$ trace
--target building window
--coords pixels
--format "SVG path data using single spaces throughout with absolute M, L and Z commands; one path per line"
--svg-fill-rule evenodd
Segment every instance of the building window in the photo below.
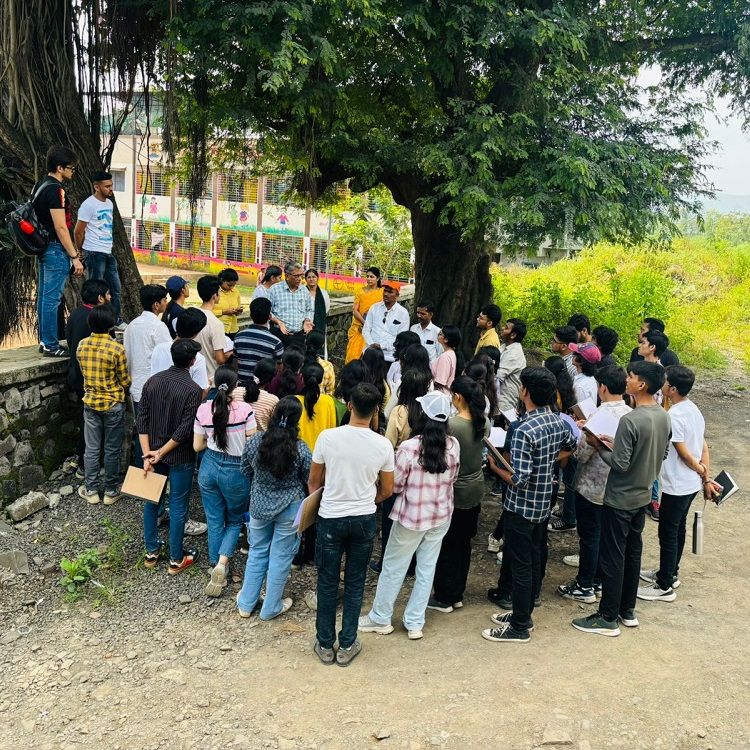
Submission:
M 281 205 L 285 205 L 283 196 L 291 187 L 291 175 L 286 175 L 279 177 L 266 177 L 264 187 L 264 202 L 271 204 Z
M 113 169 L 111 171 L 113 183 L 113 188 L 115 192 L 125 192 L 125 181 L 126 169 Z
M 258 179 L 246 176 L 240 172 L 221 173 L 218 177 L 218 199 L 222 201 L 241 203 L 257 203 L 258 199 Z
M 166 223 L 146 221 L 137 221 L 136 230 L 136 248 L 148 250 L 156 252 L 170 252 L 170 225 Z
M 254 263 L 256 258 L 256 236 L 255 232 L 244 232 L 219 229 L 217 233 L 217 257 L 230 262 L 235 262 Z
M 209 175 L 206 182 L 204 193 L 199 198 L 199 200 L 210 200 L 212 197 L 213 176 Z M 177 183 L 177 191 L 179 196 L 187 197 L 189 193 L 189 185 L 187 180 L 179 180 Z
M 175 225 L 175 251 L 182 254 L 205 256 L 210 256 L 211 248 L 211 233 L 209 227 L 195 226 L 191 229 L 190 225 Z
M 293 237 L 281 235 L 263 234 L 262 241 L 262 261 L 264 265 L 275 264 L 284 267 L 285 263 L 291 261 L 302 262 L 303 252 L 303 241 L 301 237 Z
M 320 272 L 324 271 L 325 269 L 328 244 L 327 240 L 312 239 L 310 249 L 310 267 L 314 268 Z
M 171 193 L 171 185 L 164 170 L 157 168 L 151 168 L 147 170 L 138 170 L 137 175 L 137 189 L 138 194 L 142 194 L 158 196 L 169 196 Z

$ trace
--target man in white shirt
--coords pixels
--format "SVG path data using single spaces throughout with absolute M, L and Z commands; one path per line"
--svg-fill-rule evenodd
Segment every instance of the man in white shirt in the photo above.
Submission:
M 161 342 L 173 343 L 167 328 L 158 317 L 166 310 L 167 300 L 167 289 L 161 285 L 149 284 L 142 287 L 139 292 L 143 312 L 126 327 L 123 336 L 123 342 L 126 352 L 128 367 L 132 380 L 130 391 L 136 416 L 144 385 L 151 375 L 151 359 L 154 348 Z M 142 458 L 139 439 L 135 438 L 133 445 L 133 464 L 142 467 Z
M 195 339 L 201 346 L 201 351 L 206 361 L 209 385 L 213 384 L 214 374 L 219 365 L 226 364 L 232 358 L 231 350 L 227 351 L 228 347 L 228 339 L 225 333 L 224 325 L 214 313 L 213 309 L 219 301 L 219 293 L 220 283 L 217 276 L 207 275 L 199 278 L 196 287 L 202 302 L 201 309 L 206 317 L 206 325 L 197 335 Z
M 577 403 L 581 403 L 584 399 L 590 399 L 595 405 L 597 402 L 597 391 L 598 387 L 595 377 L 597 366 L 601 359 L 601 353 L 598 347 L 592 343 L 581 344 L 571 343 L 567 346 L 573 354 L 573 362 L 576 372 L 573 382 Z
M 175 341 L 184 339 L 193 340 L 207 324 L 206 314 L 199 308 L 191 307 L 186 309 L 176 322 L 176 337 Z M 164 342 L 157 345 L 153 351 L 151 361 L 151 374 L 153 375 L 168 369 L 174 365 L 171 352 L 171 343 Z M 189 372 L 193 381 L 203 389 L 203 399 L 206 398 L 209 386 L 206 361 L 204 356 L 198 351 L 193 364 L 189 368 Z
M 251 301 L 258 298 L 269 298 L 270 294 L 270 289 L 276 284 L 282 281 L 282 277 L 283 271 L 279 266 L 271 265 L 266 268 L 261 280 L 257 285 L 253 293 Z
M 409 312 L 397 302 L 400 293 L 401 283 L 394 281 L 387 281 L 382 283 L 383 293 L 383 301 L 373 304 L 368 311 L 362 333 L 367 346 L 375 345 L 382 349 L 386 362 L 394 362 L 394 344 L 396 336 L 401 332 L 409 330 Z
M 525 322 L 517 318 L 511 318 L 505 322 L 501 329 L 501 335 L 500 360 L 496 376 L 496 383 L 499 409 L 501 412 L 517 408 L 521 384 L 520 379 L 520 373 L 526 366 L 526 360 L 521 343 L 525 337 L 527 330 Z
M 443 348 L 438 342 L 437 338 L 440 331 L 440 328 L 432 322 L 434 311 L 434 303 L 424 300 L 417 305 L 416 311 L 417 323 L 411 326 L 409 330 L 415 333 L 419 336 L 421 345 L 428 351 L 430 362 L 435 361 L 443 352 Z
M 111 198 L 113 194 L 113 182 L 111 173 L 100 171 L 93 174 L 94 194 L 85 199 L 79 208 L 74 233 L 75 242 L 79 252 L 82 256 L 88 279 L 104 280 L 109 288 L 117 322 L 121 324 L 121 285 L 117 262 L 112 252 L 113 242 L 113 215 L 114 207 Z
M 679 565 L 685 542 L 687 517 L 693 500 L 698 492 L 703 488 L 705 499 L 711 499 L 716 487 L 710 478 L 709 451 L 705 438 L 705 421 L 698 407 L 688 397 L 695 380 L 694 372 L 684 366 L 674 365 L 666 369 L 666 381 L 662 391 L 672 404 L 668 412 L 671 424 L 671 435 L 667 455 L 661 467 L 660 478 L 662 493 L 659 518 L 660 565 L 657 571 L 642 571 L 641 576 L 649 585 L 638 589 L 637 597 L 642 600 L 671 602 L 676 599 L 676 589 L 679 585 Z
M 317 637 L 314 651 L 323 663 L 347 666 L 361 650 L 361 642 L 356 638 L 368 564 L 376 535 L 376 504 L 391 496 L 394 479 L 394 453 L 390 441 L 370 429 L 370 421 L 380 406 L 381 396 L 376 387 L 367 383 L 359 383 L 353 390 L 349 404 L 350 422 L 345 426 L 323 430 L 315 445 L 308 483 L 310 493 L 324 487 L 317 522 L 318 568 L 316 630 Z M 342 558 L 346 554 L 342 625 L 338 637 L 339 651 L 334 655 L 336 608 Z

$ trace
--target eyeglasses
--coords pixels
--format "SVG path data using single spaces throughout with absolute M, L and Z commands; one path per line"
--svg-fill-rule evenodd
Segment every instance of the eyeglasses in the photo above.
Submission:
M 74 172 L 78 169 L 77 165 L 66 165 L 62 168 L 70 170 Z
M 290 277 L 296 278 L 300 278 L 304 277 L 304 273 L 297 273 L 295 274 L 289 274 Z

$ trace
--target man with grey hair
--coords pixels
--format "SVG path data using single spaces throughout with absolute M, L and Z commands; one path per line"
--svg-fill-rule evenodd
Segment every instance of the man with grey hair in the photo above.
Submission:
M 272 331 L 282 342 L 286 347 L 294 341 L 303 340 L 305 335 L 312 329 L 314 312 L 313 301 L 307 289 L 301 283 L 304 276 L 303 266 L 298 262 L 291 261 L 284 264 L 285 282 L 276 284 L 270 288 L 268 297 L 272 305 L 271 315 Z

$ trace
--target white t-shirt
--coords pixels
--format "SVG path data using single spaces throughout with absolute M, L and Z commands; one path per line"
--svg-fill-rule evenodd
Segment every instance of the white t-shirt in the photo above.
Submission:
M 111 200 L 100 201 L 93 195 L 83 201 L 78 211 L 78 220 L 87 223 L 84 236 L 83 247 L 85 251 L 112 254 L 113 236 L 113 204 Z
M 702 478 L 684 463 L 677 453 L 673 443 L 685 443 L 691 455 L 699 461 L 702 454 L 705 429 L 705 421 L 698 407 L 690 399 L 686 400 L 673 405 L 668 412 L 670 418 L 672 434 L 670 440 L 667 456 L 662 465 L 660 476 L 662 491 L 672 495 L 686 495 L 700 490 L 702 486 Z
M 202 308 L 201 309 L 207 317 L 207 324 L 198 334 L 194 339 L 202 346 L 201 353 L 205 356 L 209 380 L 212 385 L 215 372 L 218 367 L 218 364 L 215 358 L 215 351 L 218 350 L 224 351 L 226 347 L 226 335 L 224 329 L 224 325 L 212 311 Z
M 347 425 L 328 429 L 320 433 L 313 452 L 312 462 L 325 465 L 325 484 L 319 514 L 322 518 L 335 518 L 374 514 L 376 510 L 375 499 L 377 492 L 376 484 L 380 471 L 394 471 L 394 450 L 389 440 L 367 428 L 362 428 Z
M 144 311 L 127 326 L 123 335 L 123 342 L 126 352 L 128 367 L 132 380 L 130 391 L 133 401 L 140 402 L 144 384 L 151 375 L 151 358 L 154 348 L 160 343 L 172 343 L 171 336 L 165 324 L 152 311 Z
M 153 375 L 166 370 L 173 365 L 171 353 L 171 346 L 173 342 L 163 342 L 154 347 L 151 357 L 151 375 Z M 205 357 L 199 351 L 196 355 L 196 360 L 189 370 L 192 380 L 203 389 L 208 389 L 209 385 Z
M 598 387 L 595 377 L 591 376 L 587 376 L 582 373 L 577 373 L 573 382 L 575 394 L 578 403 L 582 402 L 585 398 L 590 398 L 596 405 L 598 397 Z

